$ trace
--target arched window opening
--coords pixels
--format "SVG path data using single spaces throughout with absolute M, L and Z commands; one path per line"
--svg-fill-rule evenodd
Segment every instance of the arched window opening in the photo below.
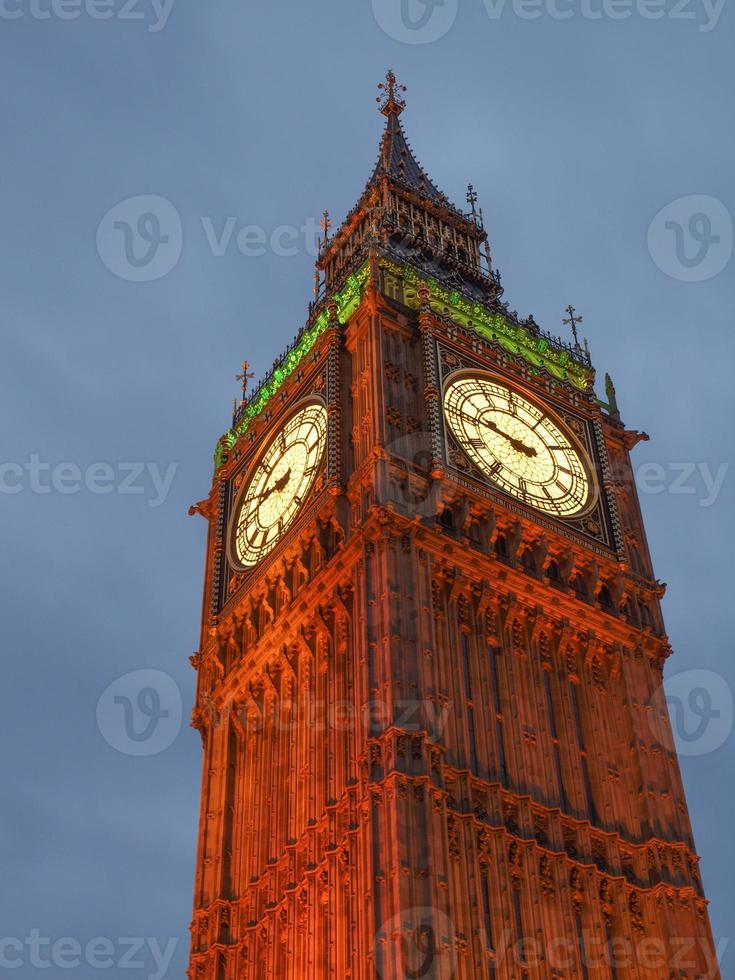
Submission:
M 603 585 L 599 594 L 599 602 L 601 607 L 606 611 L 610 613 L 614 613 L 614 605 L 611 592 L 607 585 Z

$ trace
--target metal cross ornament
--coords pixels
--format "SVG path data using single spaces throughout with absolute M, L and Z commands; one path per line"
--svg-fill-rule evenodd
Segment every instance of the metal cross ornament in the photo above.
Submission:
M 241 366 L 241 371 L 242 373 L 235 376 L 235 380 L 240 381 L 242 385 L 242 400 L 245 401 L 247 396 L 248 381 L 254 377 L 254 372 L 249 371 L 250 365 L 246 359 Z
M 575 308 L 571 304 L 565 309 L 569 314 L 569 318 L 563 318 L 562 322 L 566 325 L 570 325 L 573 335 L 576 349 L 580 349 L 577 326 L 583 322 L 583 316 L 577 316 Z

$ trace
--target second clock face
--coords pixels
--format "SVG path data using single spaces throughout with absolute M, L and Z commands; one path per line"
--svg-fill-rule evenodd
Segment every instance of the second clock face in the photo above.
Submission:
M 444 410 L 447 423 L 454 436 L 475 465 L 488 479 L 508 493 L 538 509 L 562 517 L 572 516 L 584 510 L 590 502 L 593 490 L 588 467 L 572 439 L 557 420 L 517 391 L 495 379 L 478 375 L 462 377 L 448 385 L 444 397 Z
M 233 550 L 238 562 L 245 567 L 254 566 L 274 547 L 296 516 L 314 482 L 324 454 L 327 428 L 327 414 L 323 405 L 315 403 L 303 408 L 288 419 L 270 443 L 253 471 L 236 507 L 233 542 Z

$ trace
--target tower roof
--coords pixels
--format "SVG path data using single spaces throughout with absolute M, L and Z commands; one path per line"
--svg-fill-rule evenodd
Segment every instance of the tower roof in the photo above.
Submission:
M 332 285 L 343 277 L 347 266 L 366 241 L 366 236 L 374 241 L 380 240 L 385 249 L 399 252 L 422 268 L 425 274 L 445 278 L 450 266 L 456 284 L 481 278 L 471 288 L 484 296 L 488 289 L 496 296 L 502 291 L 498 282 L 491 282 L 481 270 L 480 249 L 487 240 L 480 215 L 473 206 L 470 214 L 457 208 L 429 177 L 414 155 L 399 118 L 405 107 L 405 86 L 398 85 L 393 71 L 388 71 L 385 82 L 377 86 L 381 92 L 377 100 L 386 119 L 377 162 L 358 201 L 334 234 L 330 236 L 331 221 L 326 219 L 316 268 L 326 270 L 327 282 Z
M 397 86 L 393 72 L 389 70 L 385 83 L 378 87 L 385 92 L 384 98 L 378 97 L 381 107 L 381 111 L 387 119 L 381 142 L 379 158 L 367 186 L 378 182 L 381 177 L 388 176 L 424 197 L 431 199 L 443 206 L 448 206 L 448 199 L 431 180 L 416 159 L 408 142 L 399 117 L 406 105 L 400 93 L 406 91 L 405 86 Z
M 388 119 L 382 138 L 379 158 L 368 185 L 378 182 L 381 177 L 387 176 L 404 185 L 409 189 L 424 197 L 432 200 L 444 207 L 450 206 L 448 199 L 436 186 L 416 160 L 397 115 L 391 115 Z

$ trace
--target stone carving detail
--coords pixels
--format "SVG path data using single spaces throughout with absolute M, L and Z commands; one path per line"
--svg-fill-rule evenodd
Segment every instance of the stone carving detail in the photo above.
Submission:
M 539 874 L 540 886 L 542 893 L 547 899 L 551 899 L 555 898 L 556 892 L 556 886 L 551 858 L 544 853 L 541 857 L 539 867 Z
M 602 912 L 605 923 L 609 929 L 613 927 L 613 917 L 614 905 L 611 886 L 608 879 L 604 878 L 600 881 L 599 894 Z
M 400 369 L 395 364 L 390 361 L 385 361 L 385 374 L 387 379 L 393 382 L 397 382 L 400 378 Z
M 570 896 L 575 915 L 581 916 L 584 908 L 584 900 L 582 880 L 580 871 L 576 866 L 570 870 L 569 879 Z
M 461 856 L 461 851 L 459 833 L 459 829 L 457 820 L 454 816 L 450 815 L 447 822 L 448 830 L 448 841 L 449 855 L 453 860 L 458 861 Z
M 641 909 L 639 895 L 633 890 L 629 895 L 628 902 L 628 906 L 630 918 L 633 930 L 640 935 L 645 934 L 645 923 Z
M 523 877 L 523 865 L 522 852 L 519 844 L 515 841 L 510 844 L 508 851 L 508 863 L 511 882 L 514 889 L 519 890 Z
M 479 860 L 482 866 L 486 867 L 490 864 L 492 856 L 492 838 L 490 833 L 485 830 L 481 830 L 477 835 L 477 848 Z

